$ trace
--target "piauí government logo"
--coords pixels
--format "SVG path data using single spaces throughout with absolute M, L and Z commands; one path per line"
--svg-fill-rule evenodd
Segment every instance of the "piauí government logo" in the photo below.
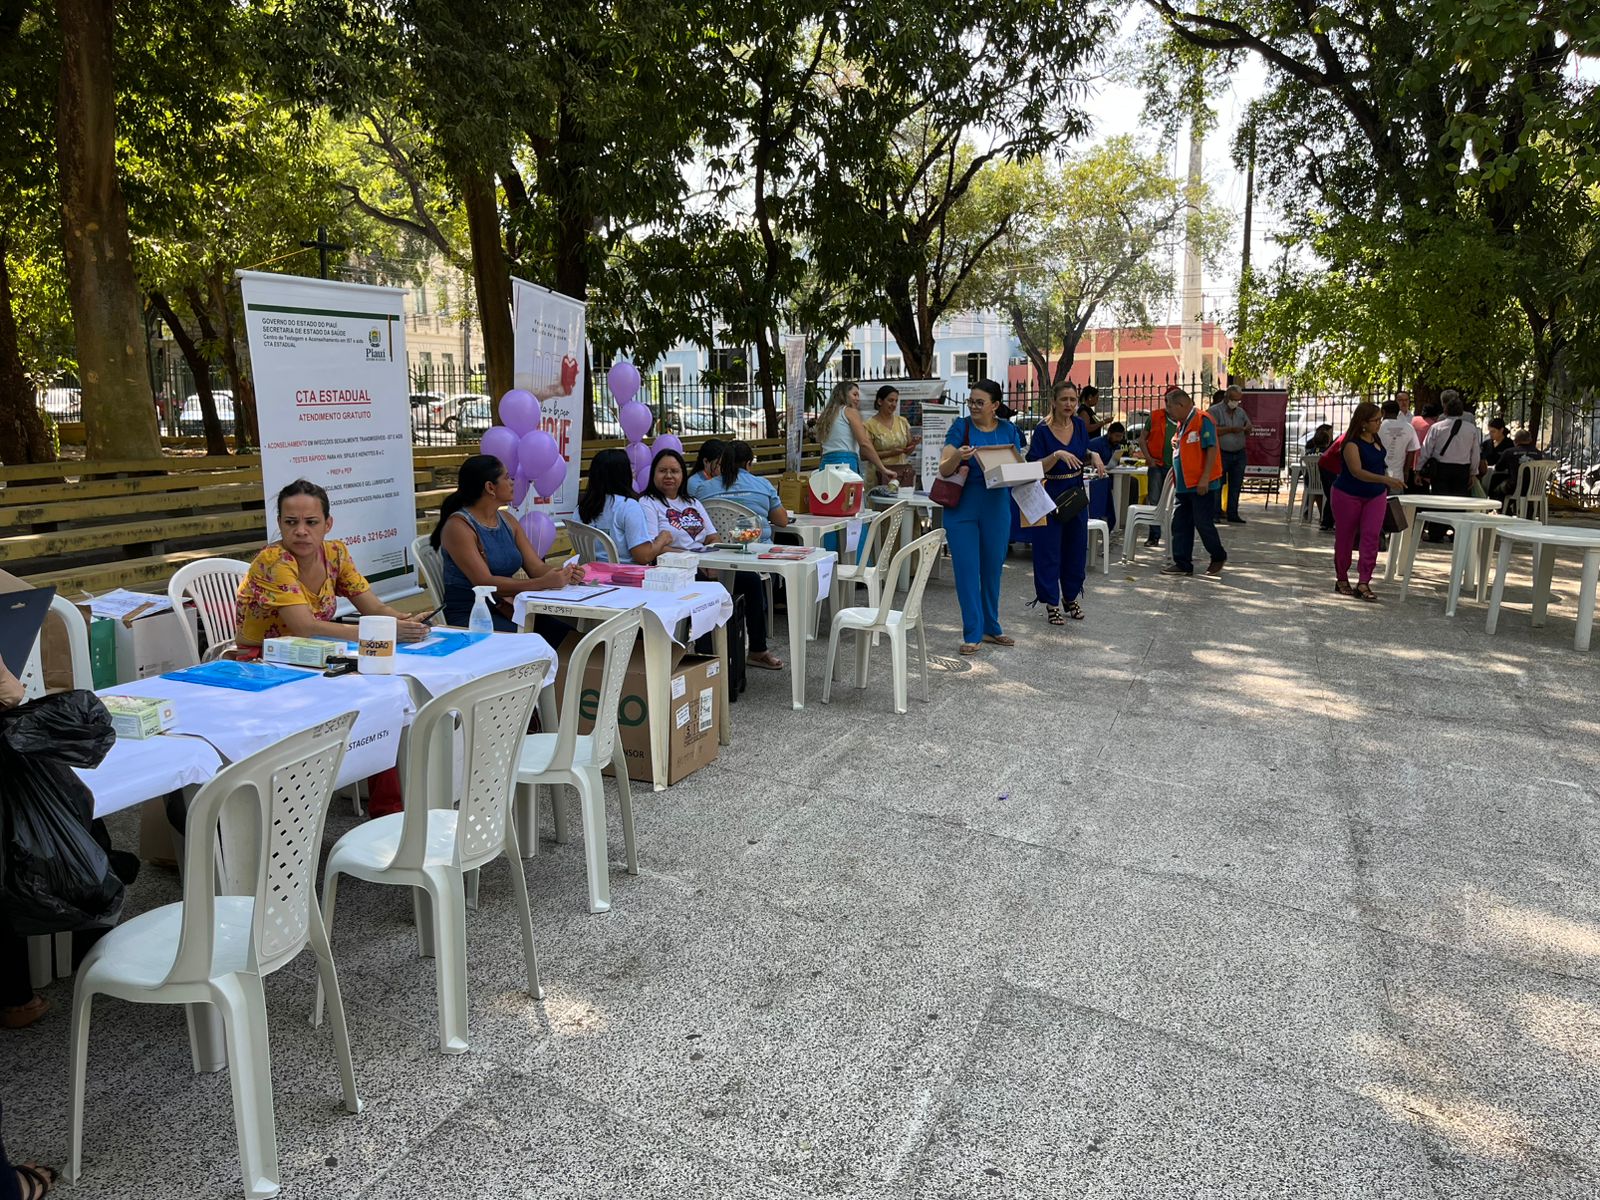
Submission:
M 382 332 L 378 327 L 374 326 L 370 330 L 367 338 L 369 345 L 375 348 L 380 347 L 382 343 Z

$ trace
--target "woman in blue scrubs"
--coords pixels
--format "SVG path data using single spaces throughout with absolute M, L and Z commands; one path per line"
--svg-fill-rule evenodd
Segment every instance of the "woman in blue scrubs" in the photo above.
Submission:
M 1001 384 L 987 379 L 974 384 L 968 399 L 969 415 L 951 423 L 938 469 L 942 477 L 954 477 L 963 466 L 969 469 L 960 504 L 944 513 L 943 525 L 951 555 L 963 623 L 962 655 L 976 654 L 983 643 L 1012 647 L 1014 639 L 1004 634 L 999 617 L 1000 590 L 1011 525 L 1012 503 L 1008 488 L 988 489 L 975 453 L 978 447 L 1008 445 L 1021 452 L 1021 436 L 1014 426 L 996 414 L 1002 395 Z

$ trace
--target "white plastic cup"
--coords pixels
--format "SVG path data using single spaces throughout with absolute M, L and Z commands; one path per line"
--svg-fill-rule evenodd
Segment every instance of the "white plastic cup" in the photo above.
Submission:
M 358 627 L 358 672 L 364 674 L 394 674 L 396 669 L 396 650 L 398 635 L 396 618 L 388 616 L 361 616 Z

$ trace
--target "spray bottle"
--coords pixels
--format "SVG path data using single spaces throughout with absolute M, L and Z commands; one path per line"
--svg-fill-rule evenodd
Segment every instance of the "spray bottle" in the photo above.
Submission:
M 489 605 L 498 590 L 495 585 L 479 585 L 472 588 L 476 598 L 468 622 L 468 631 L 476 633 L 492 633 L 495 629 Z

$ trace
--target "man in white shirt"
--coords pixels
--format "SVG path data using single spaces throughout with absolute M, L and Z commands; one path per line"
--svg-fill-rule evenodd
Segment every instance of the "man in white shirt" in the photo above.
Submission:
M 1465 412 L 1464 405 L 1456 389 L 1445 389 L 1441 394 L 1445 414 L 1429 429 L 1417 462 L 1417 473 L 1428 480 L 1431 492 L 1440 495 L 1469 496 L 1472 480 L 1481 474 L 1481 433 Z M 1429 523 L 1424 530 L 1426 540 L 1438 542 L 1444 540 L 1445 526 Z
M 1398 400 L 1389 400 L 1382 407 L 1383 420 L 1377 435 L 1386 455 L 1386 472 L 1393 477 L 1410 481 L 1421 446 L 1413 425 Z

